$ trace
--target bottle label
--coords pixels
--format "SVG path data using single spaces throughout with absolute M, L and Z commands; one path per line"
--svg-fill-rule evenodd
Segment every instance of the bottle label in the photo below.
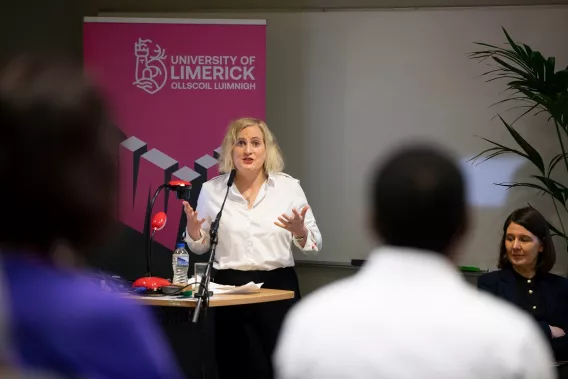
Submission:
M 176 262 L 177 266 L 185 266 L 189 267 L 189 257 L 187 256 L 178 256 Z

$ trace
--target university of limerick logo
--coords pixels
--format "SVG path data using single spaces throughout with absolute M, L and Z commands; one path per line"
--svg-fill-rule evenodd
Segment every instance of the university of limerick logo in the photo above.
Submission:
M 150 94 L 154 94 L 163 88 L 167 80 L 167 70 L 164 61 L 166 57 L 166 51 L 156 44 L 152 44 L 152 41 L 147 39 L 145 40 L 139 38 L 135 45 L 136 67 L 134 85 Z M 152 54 L 150 54 L 150 47 L 153 46 Z

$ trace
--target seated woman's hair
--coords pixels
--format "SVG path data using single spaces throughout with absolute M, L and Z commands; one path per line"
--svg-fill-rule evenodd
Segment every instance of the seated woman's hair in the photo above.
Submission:
M 523 227 L 538 238 L 544 249 L 539 254 L 537 259 L 536 272 L 541 273 L 548 273 L 554 265 L 556 260 L 556 254 L 548 223 L 541 213 L 531 207 L 524 207 L 514 211 L 508 216 L 503 225 L 503 234 L 500 245 L 500 249 L 498 261 L 498 268 L 512 267 L 507 255 L 505 242 L 507 234 L 507 230 L 510 224 L 514 223 Z
M 2 214 L 0 218 L 0 246 L 5 249 L 23 249 L 45 254 L 57 242 L 62 241 L 78 249 L 86 248 L 97 242 L 115 218 L 116 202 L 118 140 L 116 131 L 109 122 L 102 97 L 85 76 L 81 66 L 40 56 L 21 56 L 8 62 L 0 71 L 0 182 L 2 186 Z

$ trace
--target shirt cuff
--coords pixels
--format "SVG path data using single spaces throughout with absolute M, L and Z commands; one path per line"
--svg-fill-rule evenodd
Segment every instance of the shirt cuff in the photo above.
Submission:
M 190 245 L 190 249 L 191 247 L 199 244 L 203 244 L 205 236 L 205 233 L 200 228 L 200 238 L 197 240 L 193 240 L 190 235 L 189 232 L 188 233 L 186 229 L 186 236 L 185 240 L 189 247 Z
M 294 238 L 293 237 L 293 242 L 296 247 L 303 251 L 318 251 L 318 249 L 317 244 L 312 233 L 308 227 L 308 231 L 305 237 L 306 241 L 306 242 L 303 248 L 300 243 Z

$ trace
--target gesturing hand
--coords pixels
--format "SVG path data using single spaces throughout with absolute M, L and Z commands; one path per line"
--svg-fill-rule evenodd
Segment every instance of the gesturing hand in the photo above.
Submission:
M 551 331 L 552 337 L 552 338 L 556 338 L 563 337 L 565 334 L 564 330 L 560 328 L 553 326 L 549 326 Z
M 186 228 L 187 232 L 191 238 L 195 241 L 199 240 L 200 236 L 201 225 L 204 223 L 205 219 L 199 220 L 197 211 L 194 211 L 187 201 L 183 201 L 184 210 L 187 217 L 187 224 Z
M 278 226 L 291 232 L 297 238 L 304 237 L 307 233 L 307 229 L 304 223 L 305 216 L 310 207 L 307 204 L 299 213 L 295 207 L 292 211 L 292 215 L 290 216 L 283 214 L 278 218 L 279 222 L 274 222 L 274 224 Z

